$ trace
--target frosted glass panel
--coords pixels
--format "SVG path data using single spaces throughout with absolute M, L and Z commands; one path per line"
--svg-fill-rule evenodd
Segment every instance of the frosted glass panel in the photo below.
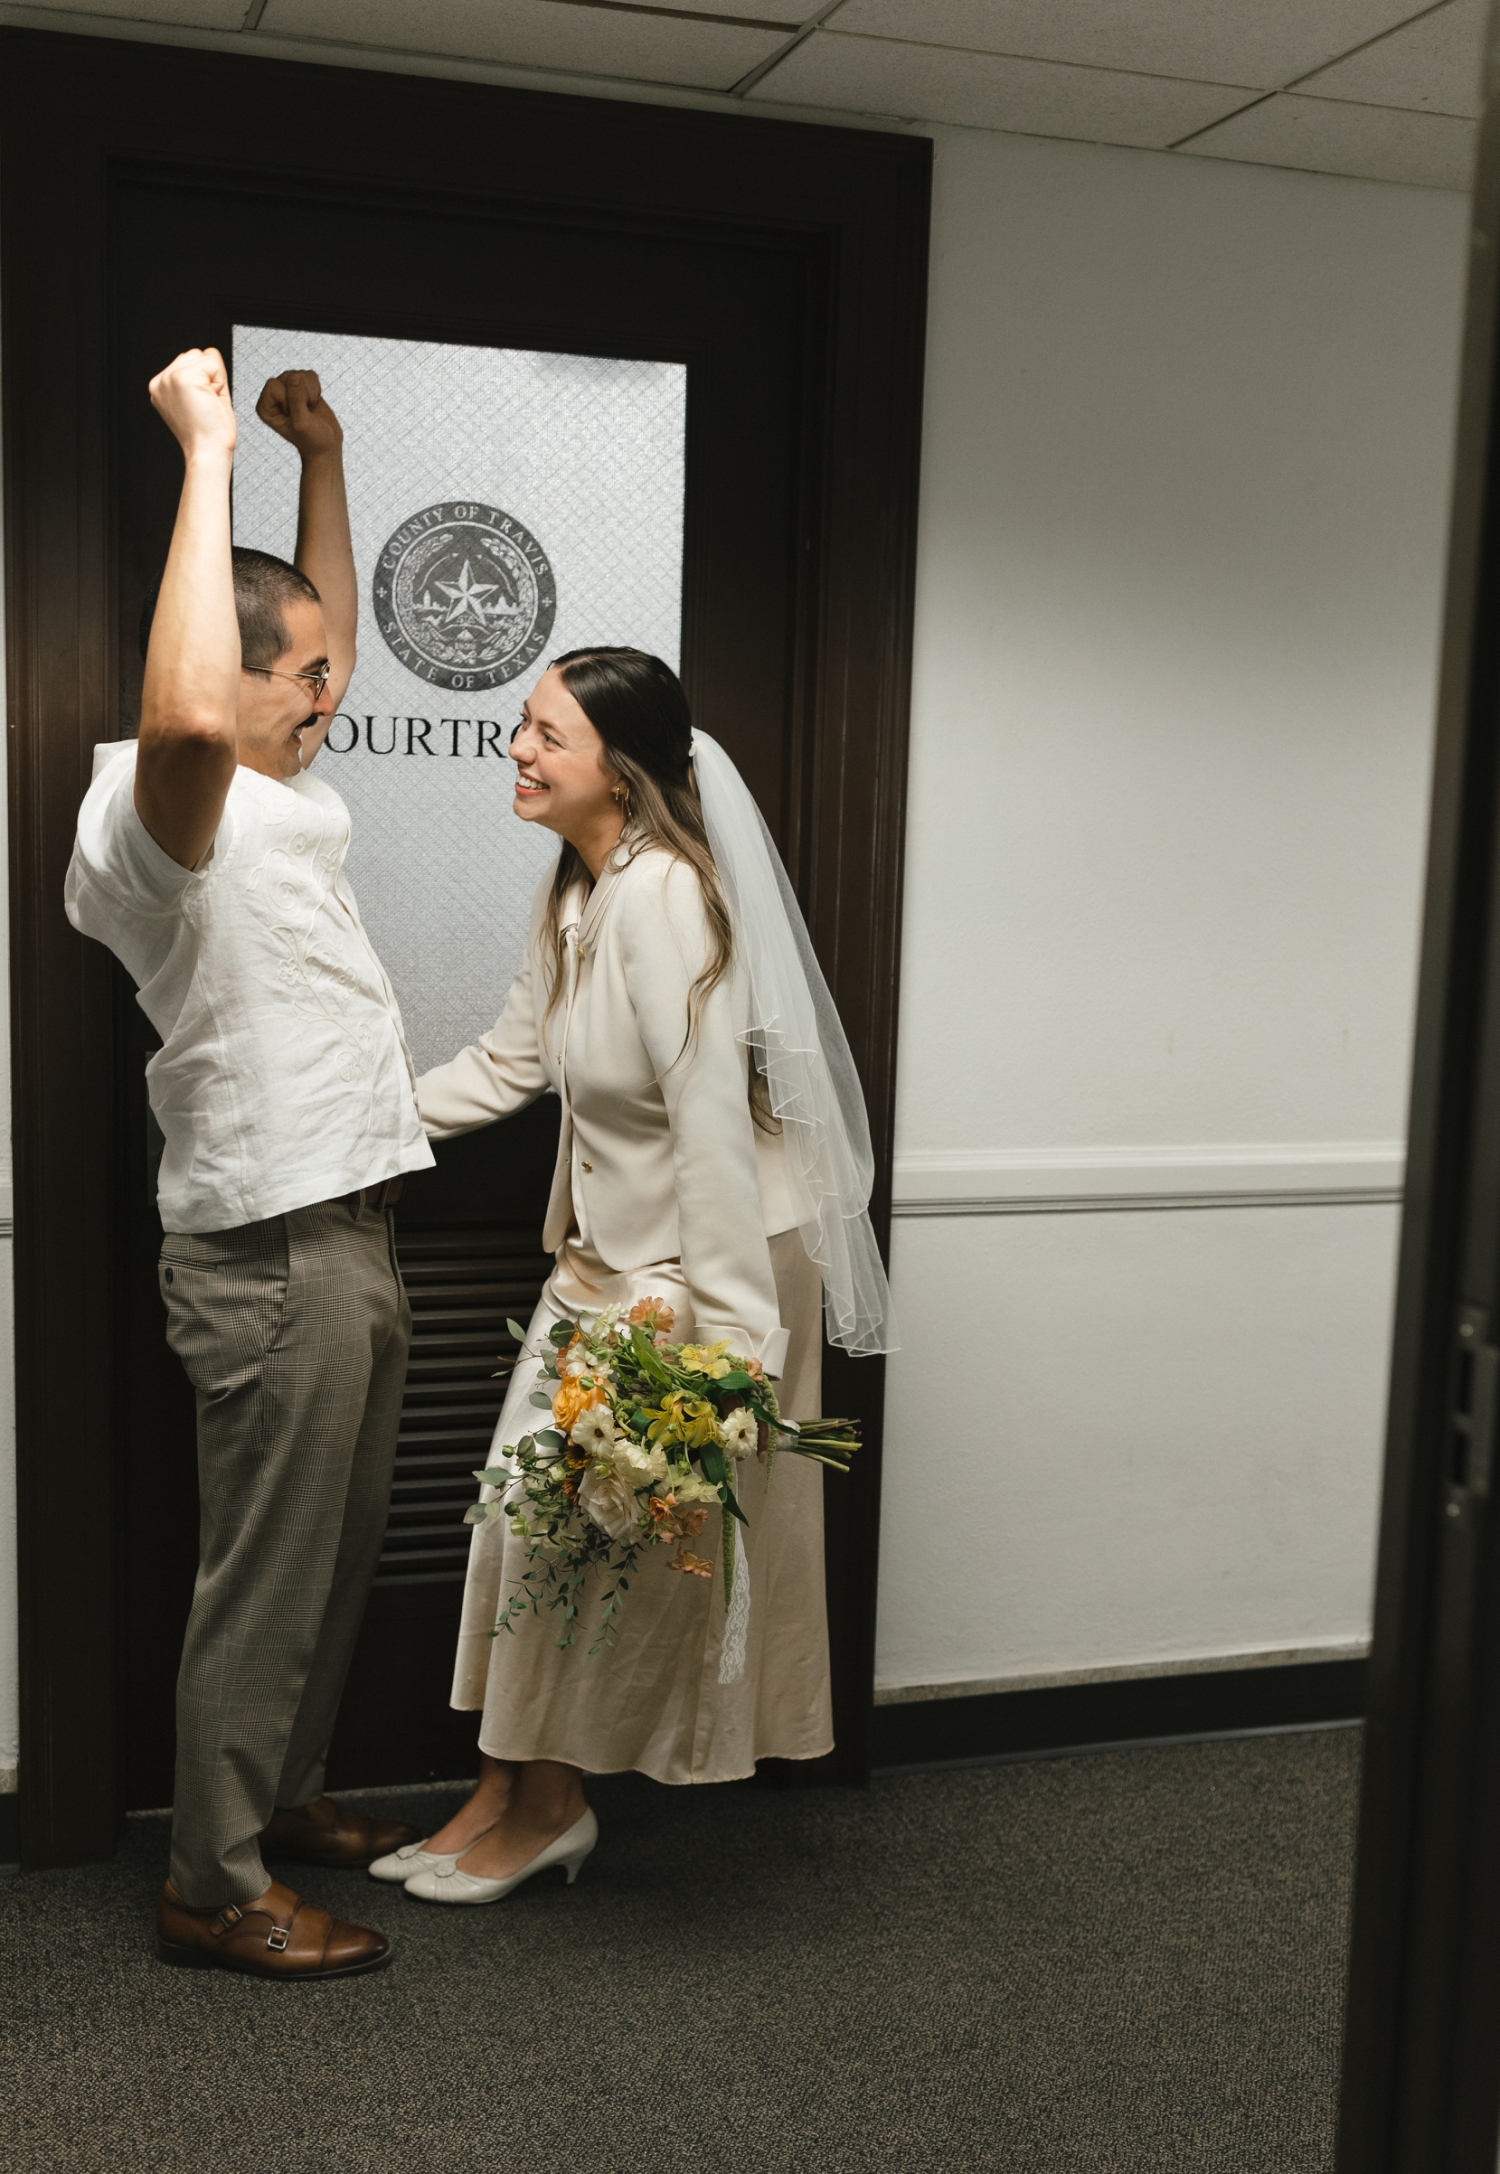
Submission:
M 348 869 L 368 928 L 395 985 L 418 1069 L 445 1059 L 493 1022 L 522 956 L 532 891 L 558 849 L 552 835 L 513 817 L 507 743 L 525 694 L 550 657 L 591 642 L 631 644 L 679 661 L 686 383 L 685 366 L 236 326 L 232 368 L 240 430 L 234 497 L 235 541 L 292 557 L 296 528 L 297 454 L 253 416 L 264 379 L 288 368 L 315 368 L 342 423 L 360 604 L 359 665 L 316 769 L 344 795 L 354 823 Z

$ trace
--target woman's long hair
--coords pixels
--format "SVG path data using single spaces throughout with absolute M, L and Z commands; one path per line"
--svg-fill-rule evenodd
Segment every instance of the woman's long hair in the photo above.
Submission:
M 691 716 L 679 677 L 660 658 L 626 646 L 573 650 L 553 661 L 560 678 L 603 740 L 605 759 L 618 774 L 627 793 L 624 843 L 629 856 L 656 846 L 688 864 L 698 876 L 710 934 L 710 958 L 692 987 L 683 1050 L 690 1046 L 704 1002 L 729 971 L 732 958 L 732 931 L 729 913 L 707 838 L 690 766 Z M 552 967 L 545 1020 L 558 1003 L 563 985 L 562 901 L 573 885 L 591 880 L 581 854 L 563 841 L 544 923 Z

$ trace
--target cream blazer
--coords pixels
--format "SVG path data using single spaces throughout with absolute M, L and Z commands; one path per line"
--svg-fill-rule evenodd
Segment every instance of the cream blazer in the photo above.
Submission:
M 586 898 L 581 889 L 564 902 L 565 982 L 557 1004 L 544 1020 L 552 963 L 542 943 L 550 874 L 537 889 L 525 961 L 494 1029 L 450 1061 L 417 1079 L 418 1108 L 430 1138 L 448 1139 L 511 1115 L 551 1087 L 561 1099 L 562 1123 L 543 1243 L 555 1253 L 573 1230 L 615 1272 L 678 1259 L 693 1299 L 697 1340 L 726 1339 L 779 1376 L 788 1340 L 780 1319 L 767 1238 L 795 1224 L 782 1138 L 755 1125 L 748 1102 L 748 1052 L 737 1034 L 741 987 L 731 973 L 702 1004 L 696 1034 L 685 1050 L 691 987 L 709 957 L 710 934 L 696 872 L 661 849 L 617 850 Z

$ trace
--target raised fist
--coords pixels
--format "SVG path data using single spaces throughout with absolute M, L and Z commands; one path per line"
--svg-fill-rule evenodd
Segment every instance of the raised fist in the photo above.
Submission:
M 231 454 L 236 442 L 236 424 L 225 363 L 217 348 L 185 350 L 151 380 L 149 389 L 152 403 L 187 453 L 216 448 Z
M 321 452 L 335 451 L 342 446 L 343 432 L 336 416 L 322 395 L 318 374 L 309 370 L 289 370 L 267 380 L 257 403 L 256 414 L 263 423 L 294 445 L 304 457 Z

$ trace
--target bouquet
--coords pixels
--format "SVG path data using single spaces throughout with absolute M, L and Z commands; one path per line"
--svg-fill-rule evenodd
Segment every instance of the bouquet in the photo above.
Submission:
M 537 1357 L 552 1388 L 534 1389 L 529 1402 L 550 1414 L 550 1422 L 501 1451 L 513 1461 L 475 1474 L 500 1495 L 465 1512 L 471 1526 L 505 1516 L 514 1535 L 525 1542 L 528 1566 L 496 1626 L 496 1634 L 542 1604 L 562 1610 L 561 1647 L 576 1643 L 581 1588 L 590 1570 L 601 1565 L 607 1579 L 591 1653 L 614 1643 L 613 1626 L 638 1557 L 651 1547 L 672 1546 L 668 1569 L 708 1579 L 713 1567 L 686 1544 L 701 1535 L 715 1506 L 720 1510 L 726 1608 L 734 1585 L 736 1525 L 749 1525 L 735 1493 L 736 1465 L 756 1453 L 772 1465 L 779 1447 L 843 1471 L 860 1442 L 857 1422 L 827 1418 L 795 1424 L 783 1419 L 759 1361 L 735 1356 L 727 1344 L 671 1343 L 674 1311 L 660 1300 L 645 1299 L 628 1310 L 608 1306 L 587 1328 L 582 1319 L 558 1321 Z M 507 1328 L 526 1352 L 525 1332 L 511 1320 Z

